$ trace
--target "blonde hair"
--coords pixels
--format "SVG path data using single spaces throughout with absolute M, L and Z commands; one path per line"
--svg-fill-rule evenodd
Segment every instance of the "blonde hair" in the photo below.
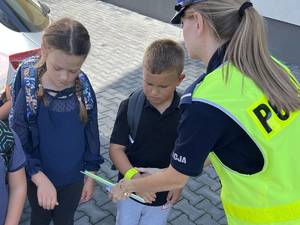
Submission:
M 184 51 L 182 47 L 176 42 L 172 40 L 168 39 L 159 39 L 150 44 L 146 50 L 144 55 L 143 64 L 146 70 L 153 74 L 160 74 L 163 72 L 173 72 L 179 76 L 183 71 L 184 65 Z
M 203 2 L 192 5 L 191 8 L 198 12 L 204 17 L 207 24 L 213 31 L 218 39 L 223 42 L 229 42 L 225 54 L 224 61 L 231 63 L 247 76 L 253 80 L 260 89 L 264 92 L 270 103 L 278 109 L 288 112 L 300 110 L 299 88 L 297 82 L 289 75 L 287 71 L 272 58 L 268 49 L 264 20 L 253 7 L 246 8 L 244 15 L 240 18 L 239 11 L 240 7 L 246 1 L 242 0 L 208 0 Z M 224 75 L 225 81 L 229 78 L 228 69 Z
M 85 27 L 77 21 L 69 18 L 63 18 L 53 23 L 44 30 L 42 37 L 42 42 L 47 46 L 54 49 L 63 51 L 67 54 L 86 57 L 88 54 L 91 46 L 89 34 Z M 46 60 L 43 55 L 42 55 L 39 61 L 36 65 L 38 72 L 38 92 L 37 94 L 38 98 L 43 100 L 45 105 L 49 105 L 47 101 L 44 97 L 44 92 L 43 87 L 41 81 L 43 74 L 47 71 L 46 64 Z M 75 92 L 80 104 L 80 118 L 85 124 L 88 119 L 87 111 L 85 107 L 81 98 L 81 85 L 78 77 L 75 82 Z

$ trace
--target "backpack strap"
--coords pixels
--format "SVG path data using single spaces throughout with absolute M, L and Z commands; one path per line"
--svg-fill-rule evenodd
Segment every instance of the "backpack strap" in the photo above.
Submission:
M 26 117 L 29 123 L 31 123 L 35 121 L 35 119 L 37 111 L 37 81 L 36 83 L 37 77 L 37 68 L 35 68 L 35 64 L 37 63 L 38 59 L 38 57 L 31 57 L 25 60 L 24 60 L 17 70 L 15 75 L 13 79 L 11 91 L 12 99 L 12 109 L 11 109 L 9 117 L 10 121 L 11 121 L 13 115 L 15 102 L 19 92 L 21 88 L 24 88 L 26 104 Z
M 81 87 L 81 90 L 82 100 L 88 112 L 93 109 L 95 103 L 92 94 L 92 90 L 91 85 L 87 76 L 84 72 L 81 71 L 79 75 L 79 79 Z
M 145 96 L 143 91 L 144 90 L 140 89 L 131 94 L 129 98 L 127 114 L 127 118 L 130 132 L 129 137 L 131 144 L 133 144 L 136 137 L 137 131 L 142 113 L 145 100 Z
M 39 142 L 37 124 L 36 125 L 37 103 L 37 86 L 38 88 L 37 80 L 38 70 L 35 66 L 39 59 L 38 57 L 34 56 L 24 60 L 17 70 L 13 80 L 12 86 L 11 91 L 12 89 L 12 106 L 9 117 L 10 125 L 13 117 L 15 102 L 21 88 L 24 89 L 26 105 L 26 117 L 31 135 L 32 144 L 33 148 L 37 147 Z
M 134 91 L 129 97 L 127 113 L 127 117 L 129 129 L 129 138 L 130 144 L 133 144 L 136 137 L 137 130 L 139 125 L 139 123 L 143 109 L 144 102 L 145 100 L 145 96 L 143 90 L 144 89 L 137 89 L 139 90 Z M 116 169 L 115 165 L 112 164 L 111 168 L 112 170 L 116 170 Z

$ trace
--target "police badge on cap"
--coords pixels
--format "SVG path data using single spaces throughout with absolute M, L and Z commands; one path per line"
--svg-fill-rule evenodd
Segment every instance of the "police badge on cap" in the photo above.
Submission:
M 181 22 L 181 18 L 183 15 L 185 10 L 190 6 L 196 3 L 198 3 L 206 0 L 177 0 L 177 4 L 175 5 L 175 9 L 176 13 L 175 16 L 171 19 L 171 23 L 174 24 L 180 24 Z

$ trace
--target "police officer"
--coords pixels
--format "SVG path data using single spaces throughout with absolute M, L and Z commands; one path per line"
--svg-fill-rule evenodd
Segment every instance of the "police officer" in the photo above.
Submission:
M 176 6 L 177 13 L 171 21 L 176 24 L 181 23 L 186 47 L 191 58 L 200 60 L 207 65 L 207 72 L 201 75 L 186 91 L 181 100 L 182 117 L 179 127 L 179 135 L 175 145 L 170 166 L 167 170 L 142 179 L 122 182 L 113 188 L 112 195 L 114 200 L 125 198 L 130 192 L 155 191 L 161 191 L 183 187 L 190 176 L 197 176 L 201 174 L 205 158 L 209 157 L 222 183 L 222 190 L 221 197 L 229 225 L 273 224 L 280 225 L 300 224 L 300 165 L 298 161 L 300 155 L 298 141 L 300 133 L 300 92 L 299 84 L 286 66 L 271 56 L 268 50 L 263 18 L 258 14 L 251 2 L 242 0 L 180 0 Z

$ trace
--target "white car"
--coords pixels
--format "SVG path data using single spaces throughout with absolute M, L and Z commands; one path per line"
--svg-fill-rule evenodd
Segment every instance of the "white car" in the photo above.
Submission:
M 11 79 L 20 62 L 27 57 L 38 54 L 40 50 L 41 32 L 50 22 L 49 14 L 50 10 L 47 6 L 39 1 L 31 0 L 0 0 L 0 89 L 1 89 L 11 82 Z

